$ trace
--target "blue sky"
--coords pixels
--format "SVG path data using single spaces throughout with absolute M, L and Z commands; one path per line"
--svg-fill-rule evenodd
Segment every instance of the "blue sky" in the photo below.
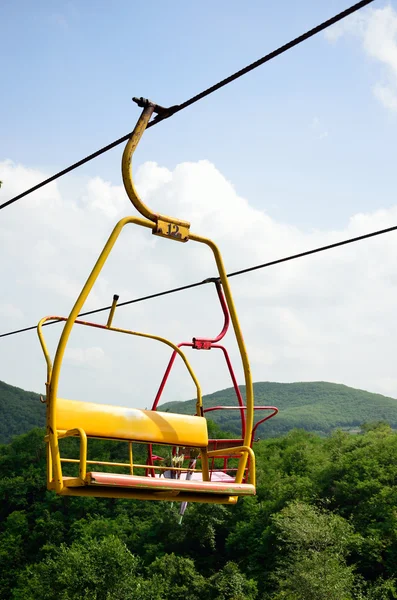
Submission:
M 148 202 L 192 221 L 192 229 L 218 239 L 230 271 L 397 223 L 395 150 L 397 126 L 397 1 L 378 1 L 344 24 L 319 35 L 147 132 L 140 144 L 134 164 L 139 189 Z M 145 96 L 165 106 L 179 103 L 347 7 L 342 0 L 292 2 L 192 2 L 154 3 L 150 8 L 139 2 L 36 2 L 3 0 L 0 6 L 0 44 L 1 68 L 0 203 L 131 130 L 140 114 L 131 96 Z M 397 397 L 395 366 L 397 279 L 395 272 L 396 236 L 391 236 L 232 281 L 256 380 L 340 382 Z M 6 331 L 34 324 L 45 314 L 67 314 L 115 221 L 132 210 L 121 187 L 121 146 L 39 192 L 25 198 L 0 213 L 0 277 L 4 285 L 0 297 L 0 331 Z M 121 243 L 120 264 L 111 262 L 86 309 L 108 304 L 116 291 L 124 300 L 214 275 L 213 266 L 189 247 L 183 258 L 163 240 L 145 241 L 139 235 Z M 201 288 L 193 293 L 119 310 L 120 325 L 165 334 L 168 324 L 175 342 L 219 328 L 219 313 L 209 313 L 210 291 Z M 82 336 L 73 338 L 65 368 L 69 397 L 79 398 L 88 378 L 97 382 L 100 402 L 116 387 L 122 402 L 128 403 L 131 365 L 122 345 L 107 346 L 94 334 L 92 342 Z M 44 377 L 43 362 L 34 333 L 0 340 L 0 380 L 42 392 Z M 149 374 L 164 368 L 167 356 L 145 348 L 134 350 L 138 368 L 134 385 L 139 397 L 151 398 L 157 384 Z M 206 393 L 230 385 L 219 365 L 209 368 L 197 357 L 207 381 Z M 190 397 L 189 387 L 177 379 L 169 385 L 175 400 Z M 54 348 L 57 332 L 49 333 Z
M 178 103 L 346 7 L 347 2 L 251 2 L 248 10 L 242 2 L 156 3 L 149 9 L 139 2 L 41 2 L 5 1 L 0 9 L 2 28 L 0 47 L 3 58 L 0 106 L 3 116 L 0 155 L 52 173 L 129 131 L 139 113 L 130 97 L 144 95 L 164 105 Z M 254 205 L 264 208 L 276 217 L 309 229 L 343 224 L 352 212 L 391 205 L 395 121 L 369 93 L 376 67 L 350 39 L 333 46 L 321 34 L 149 132 L 139 150 L 138 163 L 151 159 L 171 168 L 183 160 L 210 159 Z M 114 182 L 119 182 L 119 148 L 79 170 L 78 176 L 100 175 Z M 319 119 L 319 127 L 328 132 L 326 143 L 317 137 L 312 127 L 313 119 Z M 333 194 L 332 206 L 324 199 L 324 186 Z

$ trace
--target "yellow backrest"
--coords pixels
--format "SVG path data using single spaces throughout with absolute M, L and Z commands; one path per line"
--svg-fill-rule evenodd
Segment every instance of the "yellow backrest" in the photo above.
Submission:
M 208 434 L 206 418 L 202 417 L 155 411 L 76 401 L 57 398 L 56 408 L 57 430 L 65 431 L 79 427 L 83 429 L 88 436 L 116 439 L 122 439 L 152 443 L 166 444 L 204 448 L 208 446 Z

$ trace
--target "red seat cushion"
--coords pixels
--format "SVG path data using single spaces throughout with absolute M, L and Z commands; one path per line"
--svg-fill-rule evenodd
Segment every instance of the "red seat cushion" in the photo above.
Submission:
M 217 494 L 234 496 L 249 495 L 255 495 L 255 487 L 250 484 L 235 483 L 234 481 L 213 481 L 209 482 L 193 480 L 174 479 L 128 475 L 109 473 L 87 472 L 87 481 L 89 485 L 113 487 L 114 486 L 127 487 L 144 490 L 169 491 L 179 491 L 183 492 Z

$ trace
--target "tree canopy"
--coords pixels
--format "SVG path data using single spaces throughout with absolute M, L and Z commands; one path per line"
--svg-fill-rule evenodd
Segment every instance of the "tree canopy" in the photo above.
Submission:
M 235 506 L 189 504 L 181 526 L 178 522 L 178 504 L 74 497 L 59 497 L 45 489 L 45 452 L 42 429 L 35 429 L 0 447 L 0 599 L 29 600 L 120 599 L 167 600 L 377 600 L 397 598 L 397 527 L 396 516 L 397 436 L 386 423 L 366 425 L 357 436 L 338 431 L 326 438 L 295 429 L 284 436 L 264 440 L 256 444 L 258 479 L 257 496 L 239 500 Z M 106 459 L 109 454 L 108 445 L 99 443 L 94 447 L 97 458 Z M 112 458 L 117 459 L 117 444 Z

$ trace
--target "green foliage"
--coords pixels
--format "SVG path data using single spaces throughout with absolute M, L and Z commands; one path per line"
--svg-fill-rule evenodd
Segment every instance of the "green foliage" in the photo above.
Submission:
M 397 434 L 384 422 L 372 423 L 353 436 L 339 430 L 324 438 L 297 428 L 284 436 L 265 439 L 255 445 L 258 484 L 256 496 L 239 500 L 235 506 L 189 504 L 181 525 L 179 521 L 179 504 L 75 497 L 59 497 L 45 489 L 45 452 L 42 429 L 35 429 L 0 447 L 0 600 L 76 600 L 122 600 L 131 598 L 145 600 L 387 600 L 397 598 Z M 97 442 L 89 450 L 97 460 L 124 460 L 125 445 Z M 75 449 L 76 440 L 64 440 L 66 453 Z
M 14 436 L 28 431 L 35 427 L 43 427 L 45 423 L 45 405 L 40 402 L 39 395 L 32 392 L 27 392 L 19 388 L 11 386 L 1 381 L 0 382 L 0 444 L 9 442 Z
M 349 522 L 337 515 L 301 502 L 292 502 L 272 518 L 276 532 L 277 539 L 292 555 L 298 555 L 302 552 L 311 554 L 331 551 L 336 557 L 344 557 L 356 541 L 356 537 L 353 532 L 353 528 Z
M 157 585 L 163 589 L 162 599 L 167 600 L 195 600 L 202 597 L 205 592 L 207 587 L 207 583 L 205 578 L 197 572 L 193 560 L 172 554 L 168 554 L 156 559 L 147 569 L 148 574 Z
M 93 600 L 121 600 L 128 597 L 132 597 L 141 600 L 151 599 L 156 600 L 161 598 L 138 573 L 139 565 L 138 559 L 134 557 L 120 540 L 113 536 L 109 536 L 100 540 L 90 539 L 85 539 L 81 542 L 73 542 L 70 547 L 63 544 L 48 557 L 39 563 L 29 567 L 22 573 L 13 595 L 14 600 L 31 600 L 39 598 L 43 600 L 76 600 L 80 599 Z
M 397 590 L 396 581 L 392 579 L 385 580 L 381 577 L 373 582 L 358 578 L 357 579 L 354 590 L 354 600 L 393 600 L 397 598 Z
M 273 599 L 289 598 L 293 600 L 351 600 L 354 577 L 352 568 L 347 566 L 345 559 L 350 550 L 357 541 L 351 525 L 339 516 L 300 502 L 293 502 L 272 518 L 275 529 L 275 536 L 281 550 L 274 576 L 278 589 Z
M 292 559 L 290 563 L 278 571 L 279 585 L 278 591 L 271 596 L 272 600 L 352 600 L 353 576 L 352 570 L 348 567 L 333 554 L 316 552 L 312 554 L 305 553 Z
M 232 562 L 228 562 L 223 569 L 211 577 L 210 582 L 212 597 L 216 600 L 254 600 L 257 596 L 257 584 L 253 579 L 249 579 L 239 571 L 238 566 Z

